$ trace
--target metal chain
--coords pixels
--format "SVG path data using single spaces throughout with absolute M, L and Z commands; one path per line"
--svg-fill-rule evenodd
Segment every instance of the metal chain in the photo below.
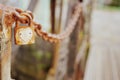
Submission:
M 33 19 L 33 17 L 34 17 L 32 13 L 29 11 L 24 11 L 18 8 L 8 7 L 10 6 L 5 6 L 0 4 L 0 9 L 3 10 L 2 8 L 4 7 L 4 11 L 8 12 L 10 17 L 11 15 L 13 19 L 12 21 L 11 19 L 12 23 L 13 23 L 17 21 L 17 20 L 24 24 L 29 23 L 31 21 L 33 21 L 33 26 L 34 24 L 35 29 L 35 33 L 36 31 L 37 35 L 41 37 L 45 40 L 51 42 L 57 42 L 61 40 L 62 40 L 70 35 L 74 29 L 77 22 L 80 16 L 80 14 L 82 11 L 82 6 L 80 2 L 78 2 L 74 9 L 74 11 L 71 17 L 71 19 L 69 19 L 66 30 L 64 32 L 60 34 L 51 34 L 44 31 L 42 31 L 42 26 L 38 23 L 34 22 Z M 32 18 L 29 18 L 29 14 L 31 17 Z M 30 19 L 32 19 L 32 20 L 31 20 Z
M 41 27 L 39 24 L 37 28 L 36 26 L 36 30 L 35 28 L 37 34 L 43 38 L 45 40 L 52 42 L 59 42 L 57 41 L 62 40 L 70 35 L 74 29 L 77 22 L 80 16 L 80 14 L 82 11 L 82 7 L 81 3 L 78 3 L 75 7 L 75 9 L 71 17 L 71 20 L 70 18 L 67 25 L 67 29 L 62 33 L 57 35 L 55 34 L 50 34 L 49 32 L 49 34 L 45 32 L 41 31 Z

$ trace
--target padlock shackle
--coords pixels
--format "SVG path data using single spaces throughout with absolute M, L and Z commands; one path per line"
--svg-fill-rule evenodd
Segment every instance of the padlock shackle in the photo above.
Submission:
M 31 28 L 33 25 L 33 17 L 29 14 L 25 12 L 24 12 L 20 14 L 24 16 L 25 16 L 29 19 L 29 23 L 28 23 Z
M 28 24 L 29 27 L 33 27 L 33 21 L 31 15 L 26 13 L 21 13 L 22 16 L 26 16 L 28 18 L 28 22 L 25 24 Z M 20 27 L 19 26 L 20 21 L 18 20 L 16 20 L 16 27 Z

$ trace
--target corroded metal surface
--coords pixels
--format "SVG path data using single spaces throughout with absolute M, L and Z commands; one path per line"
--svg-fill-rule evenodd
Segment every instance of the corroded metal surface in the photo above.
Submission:
M 0 65 L 1 63 L 0 67 L 0 71 L 1 77 L 0 75 L 0 80 L 11 80 L 10 75 L 10 74 L 11 69 L 10 71 L 11 67 L 10 69 L 11 64 L 10 66 L 11 58 L 11 27 L 10 29 L 11 24 L 10 26 L 4 24 L 8 16 L 4 16 L 3 13 L 2 9 L 1 11 L 0 9 Z

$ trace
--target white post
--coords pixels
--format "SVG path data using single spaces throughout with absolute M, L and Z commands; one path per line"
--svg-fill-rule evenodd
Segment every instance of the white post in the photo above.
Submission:
M 0 80 L 11 80 L 11 74 L 10 76 L 11 70 L 11 27 L 9 27 L 13 25 L 9 24 L 11 25 L 4 25 L 6 24 L 5 21 L 6 20 L 8 19 L 6 15 L 5 17 L 3 14 L 3 10 L 0 10 L 0 72 L 1 76 L 0 74 Z

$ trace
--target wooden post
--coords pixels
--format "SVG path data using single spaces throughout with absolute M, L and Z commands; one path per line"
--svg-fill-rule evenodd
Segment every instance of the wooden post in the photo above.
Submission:
M 53 50 L 54 57 L 53 62 L 52 68 L 51 68 L 49 72 L 49 76 L 47 80 L 64 80 L 65 74 L 66 76 L 67 68 L 67 57 L 68 51 L 67 46 L 68 48 L 68 43 L 69 39 L 68 38 L 60 42 L 55 44 Z M 63 0 L 59 1 L 60 0 L 56 0 L 58 1 L 54 0 L 50 0 L 54 2 L 53 3 L 51 1 L 51 5 L 54 7 L 52 8 L 51 9 L 54 14 L 51 13 L 52 31 L 51 29 L 52 33 L 60 34 L 59 33 L 63 30 L 60 28 L 64 27 L 61 25 L 63 24 L 62 21 L 62 14 L 64 6 L 62 5 L 64 4 Z M 55 12 L 55 9 L 61 10 L 60 11 L 59 16 L 57 17 L 55 16 L 57 12 L 57 10 Z M 58 5 L 53 1 L 57 1 L 55 2 L 60 4 L 58 8 L 58 6 Z M 56 4 L 57 6 L 55 6 Z
M 68 50 L 69 48 L 68 57 L 68 62 L 67 67 L 68 65 L 67 74 L 67 78 L 68 80 L 73 78 L 74 67 L 75 57 L 78 52 L 80 39 L 79 40 L 80 32 L 80 26 L 79 21 L 78 21 L 75 27 L 75 28 L 70 36 L 69 44 L 67 45 L 69 45 Z M 75 0 L 70 0 L 69 7 L 70 9 L 69 10 L 69 14 L 70 14 L 68 17 L 72 16 L 71 15 L 72 13 L 70 13 L 71 12 L 72 12 L 72 8 L 72 7 L 76 5 L 74 4 L 78 1 L 77 0 L 73 1 Z
M 10 26 L 12 25 L 5 25 L 5 20 L 8 19 L 6 15 L 5 17 L 4 14 L 2 10 L 0 12 L 0 72 L 1 76 L 0 74 L 0 80 L 11 80 L 11 74 L 10 76 L 11 68 L 11 64 L 10 66 L 11 60 L 11 27 Z
M 84 20 L 84 22 L 85 23 L 81 22 L 83 20 L 80 20 L 81 28 L 83 26 L 84 35 L 83 36 L 82 44 L 80 46 L 79 52 L 77 53 L 74 66 L 74 80 L 82 80 L 84 76 L 85 68 L 88 55 L 90 44 L 89 40 L 90 36 L 90 32 L 91 22 L 91 18 L 93 2 L 95 1 L 91 0 L 83 0 L 82 4 L 83 2 L 83 9 L 81 17 L 82 15 Z

